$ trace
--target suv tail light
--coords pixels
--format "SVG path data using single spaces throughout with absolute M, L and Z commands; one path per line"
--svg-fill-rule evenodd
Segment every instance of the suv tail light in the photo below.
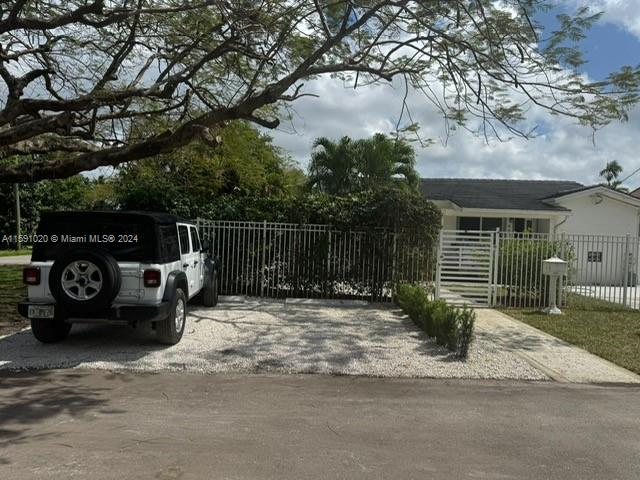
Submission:
M 160 270 L 145 270 L 143 275 L 144 281 L 144 286 L 152 288 L 156 287 L 160 287 L 161 283 L 161 274 Z
M 23 283 L 27 285 L 40 285 L 40 268 L 36 267 L 25 267 L 23 270 Z

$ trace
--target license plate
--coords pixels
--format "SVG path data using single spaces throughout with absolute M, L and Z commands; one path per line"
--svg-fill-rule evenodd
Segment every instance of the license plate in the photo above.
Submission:
M 44 305 L 40 306 L 36 305 L 28 305 L 28 317 L 36 319 L 50 319 L 54 318 L 54 305 Z

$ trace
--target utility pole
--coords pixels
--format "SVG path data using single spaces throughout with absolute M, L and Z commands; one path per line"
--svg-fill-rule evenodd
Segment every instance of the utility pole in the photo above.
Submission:
M 21 248 L 20 235 L 21 237 L 21 220 L 20 203 L 19 188 L 19 184 L 15 182 L 14 187 L 14 199 L 15 211 L 16 233 L 16 250 L 20 250 Z

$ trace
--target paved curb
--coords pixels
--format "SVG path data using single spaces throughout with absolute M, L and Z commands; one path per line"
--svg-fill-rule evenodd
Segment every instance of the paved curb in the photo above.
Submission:
M 20 330 L 16 331 L 15 332 L 0 336 L 0 341 L 4 339 L 20 333 L 21 333 L 31 329 L 30 328 L 32 327 L 28 326 Z

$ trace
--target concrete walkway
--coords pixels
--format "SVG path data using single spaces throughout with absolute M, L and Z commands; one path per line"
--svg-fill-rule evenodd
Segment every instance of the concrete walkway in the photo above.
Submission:
M 22 255 L 20 256 L 8 256 L 0 257 L 0 266 L 13 265 L 18 265 L 16 266 L 24 265 L 28 265 L 31 260 L 31 255 Z
M 640 384 L 640 376 L 588 352 L 497 311 L 489 309 L 477 309 L 476 335 L 490 341 L 504 349 L 521 357 L 556 381 L 574 383 L 629 383 Z

